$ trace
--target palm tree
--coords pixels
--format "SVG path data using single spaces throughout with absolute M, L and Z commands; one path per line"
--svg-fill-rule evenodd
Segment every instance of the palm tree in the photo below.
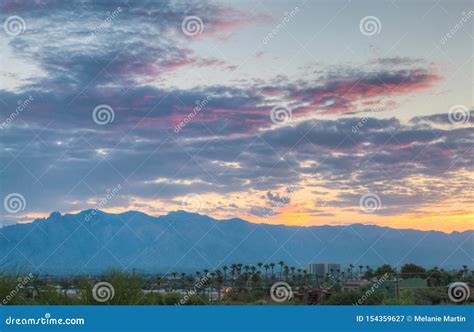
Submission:
M 183 285 L 183 289 L 186 289 L 186 275 L 183 271 L 183 273 L 181 273 L 181 278 Z
M 350 264 L 349 267 L 349 273 L 351 280 L 352 278 L 352 271 L 354 267 L 353 264 Z
M 285 279 L 288 280 L 289 271 L 289 267 L 286 265 L 285 264 L 284 269 Z
M 260 273 L 261 272 L 263 264 L 264 263 L 258 262 L 257 265 L 259 269 Z
M 218 289 L 218 301 L 222 300 L 221 299 L 221 290 L 222 286 L 225 281 L 225 278 L 222 277 L 221 273 L 218 273 L 217 276 L 216 280 Z
M 243 281 L 247 288 L 248 289 L 249 287 L 248 282 L 250 278 L 250 276 L 246 271 L 242 276 L 242 281 Z
M 285 264 L 284 261 L 280 261 L 278 264 L 280 265 L 280 282 L 282 279 L 283 268 Z
M 174 281 L 176 279 L 177 273 L 178 272 L 173 272 L 171 273 L 172 277 L 172 280 Z M 174 288 L 172 287 L 174 282 L 172 282 L 171 280 L 170 283 L 170 290 Z
M 275 263 L 272 262 L 268 265 L 270 265 L 272 278 L 273 278 L 274 274 L 274 271 Z
M 161 284 L 162 286 L 164 279 L 163 281 L 163 276 L 157 278 L 157 282 L 158 288 L 161 288 Z
M 238 263 L 236 267 L 236 272 L 237 276 L 236 277 L 237 285 L 238 287 L 239 280 L 241 276 L 241 273 L 243 265 L 244 264 Z
M 243 265 L 239 263 L 237 266 L 237 283 L 239 283 L 239 281 L 241 278 Z
M 210 274 L 210 278 L 208 294 L 209 294 L 209 299 L 211 299 L 211 296 L 210 296 L 212 288 L 213 288 L 213 283 L 216 279 L 216 274 L 215 272 L 211 272 Z
M 359 265 L 359 279 L 361 279 L 363 267 L 363 265 Z
M 232 287 L 234 287 L 235 279 L 236 279 L 237 267 L 238 269 L 237 264 L 232 264 L 231 267 L 232 284 Z
M 208 292 L 207 295 L 208 300 L 211 300 L 210 294 L 213 280 L 212 277 L 213 273 L 210 274 L 206 273 L 207 278 L 205 280 L 205 286 L 204 284 L 205 290 L 206 288 Z
M 243 268 L 245 271 L 245 272 L 249 273 L 248 272 L 250 268 L 248 265 L 245 265 Z
M 224 272 L 224 284 L 226 284 L 226 275 L 228 268 L 227 264 L 226 266 L 225 264 L 222 268 Z
M 466 265 L 461 266 L 463 267 L 463 277 L 467 277 L 468 273 L 468 266 Z
M 256 272 L 258 273 L 254 273 L 251 278 L 252 283 L 254 288 L 257 287 L 258 284 L 260 280 L 260 272 Z
M 268 264 L 264 264 L 263 267 L 265 271 L 265 280 L 267 280 L 267 272 L 269 268 L 269 265 Z
M 196 276 L 196 278 L 195 282 L 201 279 L 200 278 L 201 273 L 202 272 L 199 271 L 195 272 Z

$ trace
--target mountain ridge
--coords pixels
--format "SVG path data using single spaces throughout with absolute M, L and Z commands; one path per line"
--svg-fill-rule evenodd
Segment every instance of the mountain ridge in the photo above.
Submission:
M 206 268 L 215 268 L 237 262 L 249 264 L 282 260 L 294 266 L 304 267 L 307 263 L 332 261 L 346 266 L 350 264 L 375 266 L 385 264 L 398 266 L 404 263 L 416 263 L 424 266 L 455 267 L 472 264 L 473 249 L 472 242 L 473 231 L 445 233 L 438 231 L 422 231 L 411 229 L 395 229 L 384 226 L 357 224 L 341 226 L 296 226 L 261 224 L 252 223 L 238 218 L 219 220 L 204 215 L 182 211 L 174 211 L 165 215 L 154 217 L 138 211 L 129 211 L 113 214 L 97 210 L 87 210 L 74 214 L 51 213 L 49 217 L 36 219 L 30 223 L 6 226 L 0 229 L 0 268 L 11 270 L 17 269 L 50 274 L 99 273 L 111 269 L 137 269 L 149 272 L 165 272 L 169 270 L 191 271 Z
M 457 231 L 453 231 L 449 233 L 438 230 L 430 229 L 432 230 L 420 230 L 412 228 L 395 228 L 388 226 L 381 226 L 373 224 L 356 223 L 336 225 L 297 225 L 275 224 L 255 223 L 236 217 L 228 219 L 217 219 L 209 216 L 191 212 L 187 212 L 183 210 L 172 211 L 166 214 L 155 216 L 139 211 L 133 210 L 117 213 L 109 213 L 101 210 L 93 209 L 87 209 L 89 210 L 84 210 L 77 213 L 68 213 L 62 214 L 61 212 L 57 211 L 52 212 L 47 218 L 38 218 L 34 219 L 30 222 L 24 222 L 20 224 L 26 224 L 33 223 L 37 221 L 46 220 L 50 219 L 53 214 L 59 214 L 61 217 L 66 216 L 80 216 L 80 215 L 90 211 L 94 211 L 98 214 L 113 216 L 117 216 L 129 214 L 136 214 L 157 219 L 170 216 L 170 215 L 181 214 L 184 216 L 197 216 L 209 218 L 219 222 L 236 221 L 240 221 L 251 224 L 263 224 L 271 226 L 300 227 L 339 227 L 360 226 L 377 227 L 383 229 L 387 228 L 393 230 L 410 231 L 433 232 L 451 235 L 452 234 L 474 233 L 474 230 Z M 12 226 L 14 225 L 6 225 L 0 228 Z

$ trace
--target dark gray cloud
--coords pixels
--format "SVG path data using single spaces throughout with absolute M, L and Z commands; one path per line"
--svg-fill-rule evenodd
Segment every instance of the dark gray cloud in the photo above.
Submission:
M 262 133 L 260 137 L 252 135 L 220 140 L 207 139 L 201 140 L 177 138 L 170 133 L 140 129 L 128 137 L 95 130 L 75 131 L 29 126 L 19 118 L 10 128 L 1 131 L 1 147 L 4 152 L 1 156 L 2 195 L 12 192 L 24 193 L 31 211 L 68 210 L 74 208 L 84 208 L 88 199 L 104 196 L 107 190 L 121 184 L 123 189 L 113 204 L 126 204 L 134 197 L 167 201 L 190 192 L 227 194 L 251 189 L 269 191 L 266 198 L 271 202 L 288 203 L 289 197 L 277 194 L 273 190 L 296 183 L 309 174 L 319 183 L 339 191 L 376 192 L 383 196 L 386 206 L 398 206 L 406 211 L 420 204 L 436 201 L 442 192 L 448 195 L 468 184 L 459 180 L 456 173 L 461 170 L 472 170 L 474 137 L 472 128 L 431 129 L 419 128 L 415 125 L 403 124 L 394 119 L 381 120 L 371 119 L 355 134 L 350 131 L 357 118 L 328 121 L 307 121 L 294 126 L 280 128 Z M 404 196 L 401 186 L 408 186 L 404 180 L 423 175 L 445 181 L 450 178 L 452 190 L 422 187 L 412 189 Z M 357 196 L 342 196 L 335 206 L 354 206 Z M 225 163 L 236 163 L 237 168 Z M 310 161 L 310 165 L 301 164 Z M 426 189 L 430 194 L 423 194 Z
M 436 114 L 424 116 L 418 116 L 411 119 L 410 122 L 414 124 L 426 124 L 430 125 L 435 124 L 443 125 L 458 126 L 461 124 L 474 124 L 474 110 L 470 110 L 466 107 L 462 105 L 457 105 L 452 108 L 453 112 L 444 114 Z
M 281 195 L 278 193 L 273 193 L 270 191 L 268 191 L 266 195 L 266 197 L 271 203 L 272 204 L 278 207 L 289 204 L 291 200 L 292 199 L 288 196 L 285 196 Z
M 277 214 L 275 211 L 270 208 L 254 206 L 250 208 L 249 213 L 258 217 L 267 218 L 268 218 Z

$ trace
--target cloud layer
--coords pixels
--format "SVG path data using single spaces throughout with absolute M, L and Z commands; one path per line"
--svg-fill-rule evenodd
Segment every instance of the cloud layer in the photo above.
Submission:
M 409 123 L 396 118 L 397 108 L 403 99 L 428 91 L 444 79 L 441 71 L 423 59 L 404 57 L 379 58 L 362 66 L 348 64 L 315 69 L 298 78 L 278 76 L 268 79 L 252 77 L 229 84 L 210 84 L 184 88 L 173 83 L 183 71 L 205 70 L 214 75 L 237 72 L 241 65 L 228 59 L 197 51 L 193 42 L 229 43 L 242 28 L 267 24 L 273 20 L 268 14 L 256 12 L 250 15 L 230 6 L 199 2 L 184 4 L 173 2 L 85 2 L 74 7 L 56 1 L 39 1 L 34 4 L 30 2 L 4 2 L 1 6 L 2 18 L 19 14 L 27 23 L 26 33 L 15 37 L 2 36 L 3 54 L 33 66 L 34 71 L 3 69 L 2 79 L 9 82 L 0 89 L 1 125 L 1 197 L 13 192 L 22 194 L 28 203 L 24 214 L 3 214 L 3 223 L 54 210 L 71 211 L 94 207 L 108 191 L 120 185 L 121 191 L 106 207 L 112 209 L 140 209 L 157 213 L 180 207 L 183 197 L 190 193 L 202 194 L 205 212 L 212 214 L 274 216 L 286 209 L 315 216 L 337 216 L 336 211 L 357 211 L 362 193 L 378 193 L 384 205 L 374 214 L 384 216 L 419 213 L 468 189 L 474 163 L 473 110 L 466 109 L 462 123 L 454 121 L 449 113 L 414 116 Z M 182 21 L 190 15 L 199 17 L 204 24 L 202 33 L 194 38 L 182 32 Z M 98 105 L 108 105 L 112 116 L 104 126 L 93 116 Z M 286 122 L 272 121 L 272 110 L 281 107 L 288 111 Z M 288 188 L 292 186 L 305 193 L 307 200 L 305 204 Z M 322 208 L 319 200 L 322 196 L 327 199 Z M 378 116 L 390 110 L 390 115 Z

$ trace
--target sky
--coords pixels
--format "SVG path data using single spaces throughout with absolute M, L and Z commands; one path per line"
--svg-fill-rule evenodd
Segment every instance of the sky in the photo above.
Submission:
M 72 213 L 94 208 L 113 213 L 136 210 L 156 216 L 180 209 L 223 219 L 237 217 L 260 223 L 296 225 L 343 225 L 357 223 L 448 232 L 474 229 L 474 181 L 473 37 L 474 7 L 471 1 L 240 1 L 227 2 L 131 1 L 86 1 L 70 2 L 38 0 L 34 1 L 0 1 L 0 184 L 0 226 L 28 222 L 56 211 Z

